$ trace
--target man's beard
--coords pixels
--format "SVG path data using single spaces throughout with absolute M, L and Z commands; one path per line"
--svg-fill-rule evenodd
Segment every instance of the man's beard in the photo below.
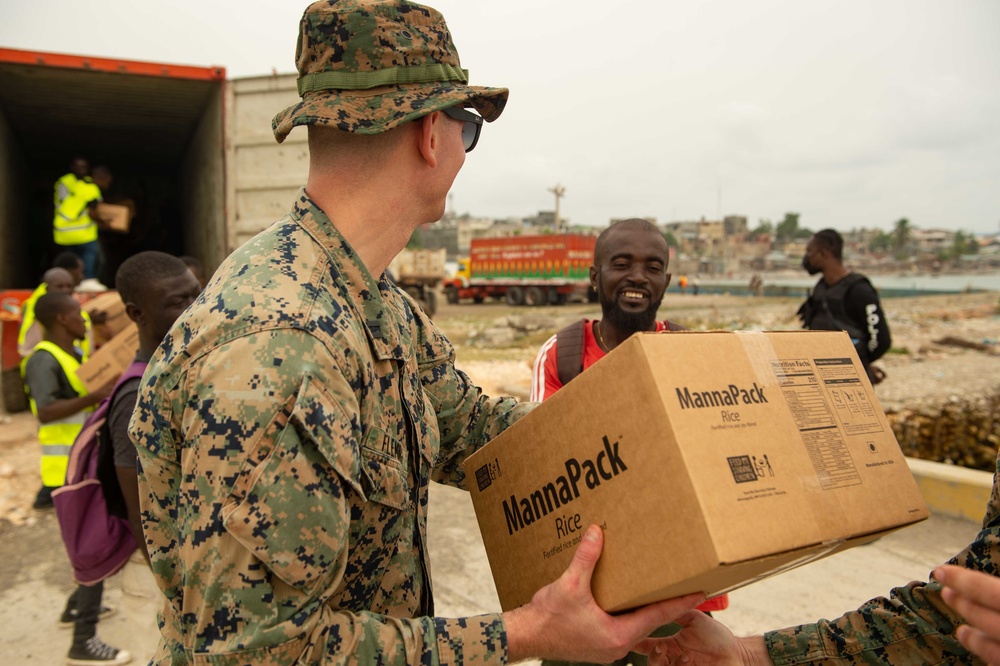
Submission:
M 657 312 L 663 298 L 662 294 L 659 299 L 650 302 L 650 306 L 642 312 L 626 312 L 621 309 L 616 299 L 608 303 L 602 299 L 601 304 L 604 318 L 620 331 L 626 332 L 630 335 L 633 333 L 653 330 Z

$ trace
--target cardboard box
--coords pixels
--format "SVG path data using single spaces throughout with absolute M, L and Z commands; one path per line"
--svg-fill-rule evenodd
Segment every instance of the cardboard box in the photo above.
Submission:
M 101 203 L 97 204 L 97 213 L 99 217 L 105 220 L 105 224 L 103 228 L 110 231 L 125 233 L 129 233 L 132 216 L 131 209 L 128 205 Z
M 95 332 L 95 340 L 98 346 L 105 344 L 125 329 L 132 323 L 125 312 L 125 305 L 117 291 L 107 291 L 94 296 L 83 303 L 81 307 L 91 315 L 102 311 L 106 316 L 105 323 L 94 326 Z
M 598 604 L 612 612 L 697 591 L 713 596 L 872 539 L 898 527 L 924 520 L 929 513 L 848 336 L 843 332 L 695 332 L 634 335 L 465 462 L 471 493 L 503 610 L 527 603 L 537 589 L 557 578 L 567 566 L 587 526 L 602 525 L 606 544 L 591 585 Z
M 95 391 L 110 381 L 117 380 L 132 362 L 139 348 L 138 329 L 131 321 L 128 327 L 91 355 L 90 359 L 77 369 L 77 375 L 89 392 Z

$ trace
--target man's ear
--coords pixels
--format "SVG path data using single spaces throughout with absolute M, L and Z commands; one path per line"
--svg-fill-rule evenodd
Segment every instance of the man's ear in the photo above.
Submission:
M 438 135 L 440 128 L 442 113 L 437 111 L 422 117 L 418 122 L 419 135 L 419 148 L 421 155 L 430 168 L 436 168 L 438 161 L 437 156 L 437 152 L 440 145 L 440 139 Z
M 590 283 L 591 287 L 596 290 L 598 287 L 599 270 L 592 264 L 589 269 L 589 273 Z
M 125 310 L 126 314 L 131 321 L 138 323 L 142 315 L 142 311 L 138 306 L 130 302 L 125 304 Z

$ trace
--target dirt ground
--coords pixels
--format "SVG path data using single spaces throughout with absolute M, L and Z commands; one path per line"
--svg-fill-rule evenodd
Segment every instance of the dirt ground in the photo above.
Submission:
M 36 423 L 30 413 L 0 414 L 0 624 L 0 664 L 63 664 L 71 633 L 55 629 L 62 604 L 74 587 L 53 512 L 32 510 L 30 506 L 39 483 Z M 881 363 L 889 377 L 876 390 L 886 409 L 945 400 L 969 399 L 1000 392 L 1000 359 L 997 338 L 1000 333 L 997 293 L 887 300 L 885 306 L 893 331 L 893 350 Z M 444 305 L 435 319 L 456 345 L 459 366 L 490 394 L 507 394 L 523 398 L 528 395 L 531 363 L 540 344 L 557 329 L 581 316 L 598 317 L 598 306 L 577 304 L 556 308 L 512 308 L 502 305 Z M 441 612 L 447 615 L 477 613 L 498 608 L 468 496 L 446 488 L 432 492 L 431 522 L 432 530 L 431 551 Z M 672 295 L 665 300 L 661 314 L 690 327 L 758 330 L 799 328 L 793 315 L 797 302 L 786 299 L 754 299 L 749 297 Z M 102 621 L 98 632 L 108 642 L 137 652 L 141 642 L 130 636 L 120 614 Z M 915 578 L 926 574 L 926 567 L 942 560 L 916 556 L 933 537 L 927 532 L 915 546 L 906 546 L 903 559 L 910 564 Z M 974 524 L 946 524 L 953 537 L 933 545 L 942 555 L 960 547 L 975 530 Z M 764 592 L 743 592 L 744 608 L 768 612 L 767 587 Z M 755 632 L 768 626 L 754 625 L 753 617 L 732 614 L 734 628 Z M 105 598 L 117 606 L 119 593 L 112 579 Z M 955 339 L 981 346 L 980 350 L 954 344 Z M 889 540 L 889 548 L 904 548 Z M 814 616 L 805 611 L 801 622 Z

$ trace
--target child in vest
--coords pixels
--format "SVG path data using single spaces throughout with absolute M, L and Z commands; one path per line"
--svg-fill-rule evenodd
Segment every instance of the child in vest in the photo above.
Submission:
M 43 329 L 43 338 L 21 364 L 32 411 L 39 420 L 39 439 L 41 446 L 41 465 L 42 487 L 36 498 L 35 507 L 51 505 L 51 492 L 64 483 L 70 449 L 88 414 L 110 392 L 113 382 L 90 394 L 75 373 L 82 361 L 73 343 L 85 335 L 86 328 L 79 304 L 70 294 L 54 292 L 40 297 L 35 304 L 35 315 Z M 71 665 L 100 663 L 107 664 L 125 664 L 131 659 L 128 653 L 104 644 L 96 635 L 96 625 L 102 610 L 103 584 L 79 586 L 69 599 L 61 621 L 74 626 L 74 636 L 67 663 Z

